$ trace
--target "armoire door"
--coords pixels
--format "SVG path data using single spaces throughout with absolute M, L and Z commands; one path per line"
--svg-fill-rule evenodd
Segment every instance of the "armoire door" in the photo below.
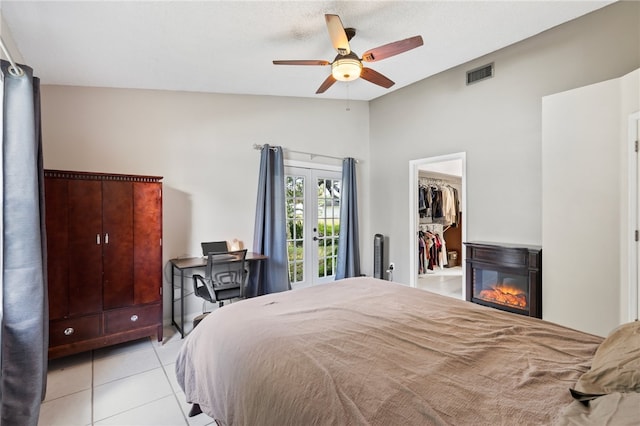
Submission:
M 102 249 L 103 245 L 102 228 L 102 200 L 101 182 L 93 180 L 72 180 L 66 180 L 68 192 L 67 204 L 68 242 L 68 254 L 64 264 L 68 264 L 68 292 L 69 316 L 81 314 L 100 312 L 102 308 Z
M 103 309 L 109 309 L 133 305 L 133 246 L 134 242 L 133 225 L 133 183 L 129 181 L 104 180 L 102 184 L 102 199 L 103 263 L 104 272 L 102 285 L 103 295 Z
M 68 233 L 68 181 L 61 179 L 45 179 L 47 247 L 47 269 L 49 308 L 49 318 L 53 320 L 65 318 L 69 313 L 69 275 L 68 260 L 70 256 Z
M 134 266 L 134 304 L 140 304 L 156 302 L 161 300 L 162 266 L 162 183 L 141 183 L 137 182 L 133 184 L 134 207 L 134 239 L 135 243 L 133 256 Z

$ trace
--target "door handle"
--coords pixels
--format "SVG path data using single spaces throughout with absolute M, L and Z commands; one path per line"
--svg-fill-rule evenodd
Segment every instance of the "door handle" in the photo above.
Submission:
M 105 244 L 109 244 L 109 234 L 107 233 L 105 233 Z

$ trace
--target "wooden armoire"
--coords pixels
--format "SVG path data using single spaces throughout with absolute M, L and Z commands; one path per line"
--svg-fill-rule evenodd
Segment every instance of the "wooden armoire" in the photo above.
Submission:
M 49 358 L 55 358 L 157 334 L 158 341 L 162 341 L 162 188 L 161 177 L 50 170 L 45 170 L 45 202 L 49 312 Z

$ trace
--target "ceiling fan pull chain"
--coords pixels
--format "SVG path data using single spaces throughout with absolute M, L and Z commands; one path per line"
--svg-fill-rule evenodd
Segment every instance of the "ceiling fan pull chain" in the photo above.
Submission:
M 346 111 L 350 111 L 350 100 L 349 91 L 350 85 L 348 82 L 346 85 L 347 96 L 346 97 L 346 102 L 347 106 L 346 107 Z

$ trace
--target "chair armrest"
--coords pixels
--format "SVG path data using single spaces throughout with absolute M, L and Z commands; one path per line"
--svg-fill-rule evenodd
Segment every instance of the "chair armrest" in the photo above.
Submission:
M 198 282 L 199 280 L 202 284 L 202 285 L 206 286 L 205 278 L 201 275 L 197 274 L 193 274 L 195 275 L 192 275 L 193 280 L 193 284 L 194 292 L 197 292 Z
M 215 294 L 208 279 L 198 274 L 192 275 L 193 281 L 194 294 L 210 302 L 214 302 L 216 299 Z

